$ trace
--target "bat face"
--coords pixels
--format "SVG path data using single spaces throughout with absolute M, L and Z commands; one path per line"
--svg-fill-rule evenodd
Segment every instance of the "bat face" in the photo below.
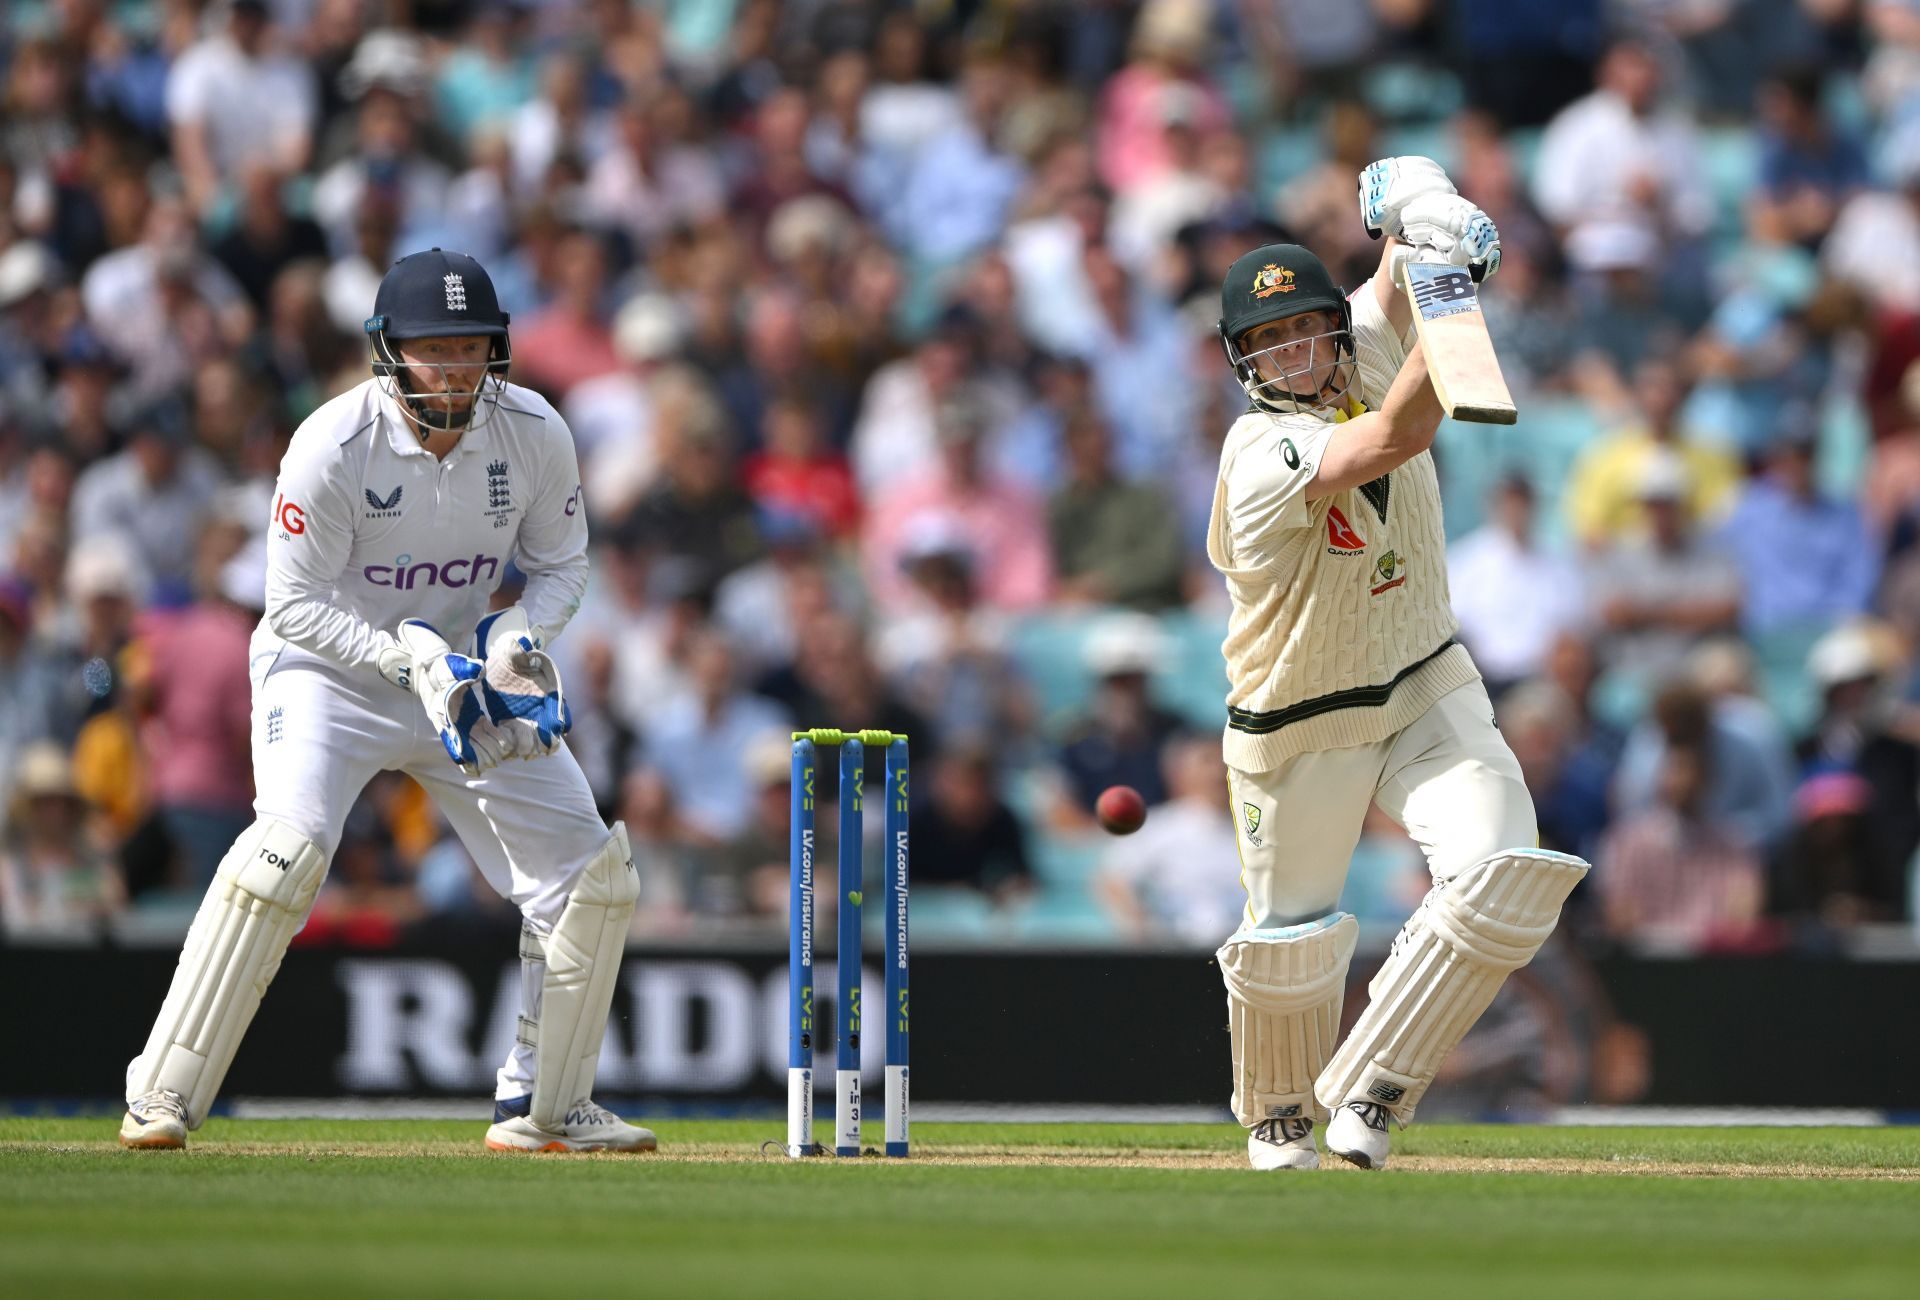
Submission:
M 1476 286 L 1467 270 L 1450 266 L 1408 262 L 1404 266 L 1406 288 L 1436 394 L 1449 417 L 1469 422 L 1515 424 L 1518 412 L 1502 375 L 1479 304 Z

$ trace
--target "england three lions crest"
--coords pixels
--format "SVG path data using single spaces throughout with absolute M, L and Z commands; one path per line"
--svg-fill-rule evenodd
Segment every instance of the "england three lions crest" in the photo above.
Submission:
M 497 529 L 508 527 L 515 509 L 510 478 L 508 461 L 502 459 L 490 462 L 487 466 L 487 507 L 483 513 L 493 521 L 493 527 Z

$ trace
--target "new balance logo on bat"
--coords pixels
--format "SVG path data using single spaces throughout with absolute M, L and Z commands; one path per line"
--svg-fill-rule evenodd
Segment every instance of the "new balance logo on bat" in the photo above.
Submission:
M 1413 281 L 1413 296 L 1423 318 L 1432 320 L 1461 312 L 1478 309 L 1477 296 L 1470 274 L 1464 270 L 1452 270 L 1416 277 Z

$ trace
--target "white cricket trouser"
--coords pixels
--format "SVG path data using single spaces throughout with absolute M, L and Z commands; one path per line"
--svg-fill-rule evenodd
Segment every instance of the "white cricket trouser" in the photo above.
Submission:
M 1431 875 L 1446 878 L 1499 850 L 1537 844 L 1535 812 L 1516 760 L 1494 723 L 1492 705 L 1479 681 L 1452 690 L 1400 733 L 1373 744 L 1298 754 L 1274 770 L 1253 773 L 1229 767 L 1229 786 L 1248 899 L 1245 925 L 1250 928 L 1285 927 L 1325 917 L 1336 908 L 1369 804 L 1375 804 L 1409 833 L 1425 852 Z
M 252 748 L 257 816 L 278 818 L 303 832 L 330 860 L 339 845 L 343 822 L 363 787 L 381 770 L 401 770 L 420 783 L 450 823 L 490 887 L 513 902 L 542 935 L 551 932 L 583 867 L 604 847 L 610 832 L 599 816 L 589 785 L 575 759 L 564 747 L 549 757 L 509 762 L 472 777 L 452 763 L 418 701 L 370 672 L 363 682 L 309 661 L 275 667 L 254 684 Z M 533 1051 L 518 1042 L 500 1072 L 498 1097 L 530 1093 L 534 1076 Z M 536 989 L 523 989 L 523 1014 L 537 1018 Z

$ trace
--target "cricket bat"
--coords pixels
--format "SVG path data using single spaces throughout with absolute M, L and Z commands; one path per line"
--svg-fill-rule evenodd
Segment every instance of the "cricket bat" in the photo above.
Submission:
M 1467 269 L 1458 267 L 1409 261 L 1403 264 L 1405 289 L 1409 297 L 1433 388 L 1448 416 L 1463 421 L 1496 424 L 1515 424 L 1518 413 L 1501 371 L 1478 301 L 1477 289 Z

